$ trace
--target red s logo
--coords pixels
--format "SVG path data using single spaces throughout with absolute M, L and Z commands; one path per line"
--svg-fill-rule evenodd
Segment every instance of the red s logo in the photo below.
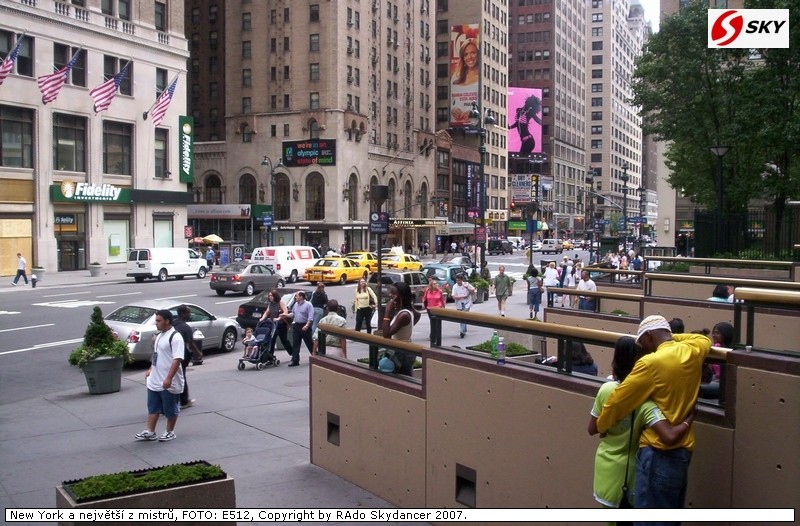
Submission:
M 726 46 L 735 40 L 739 35 L 743 27 L 743 17 L 735 10 L 728 10 L 716 19 L 711 29 L 711 39 L 719 46 Z

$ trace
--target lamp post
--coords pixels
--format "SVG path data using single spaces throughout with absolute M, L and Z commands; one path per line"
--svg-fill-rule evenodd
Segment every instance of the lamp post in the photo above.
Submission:
M 485 256 L 486 240 L 486 222 L 485 218 L 486 202 L 486 193 L 485 172 L 484 168 L 486 149 L 485 143 L 486 137 L 486 126 L 491 126 L 496 123 L 495 119 L 489 110 L 484 113 L 481 107 L 477 101 L 473 101 L 470 116 L 470 121 L 473 127 L 478 127 L 480 140 L 479 145 L 480 162 L 479 163 L 479 179 L 478 200 L 480 223 L 484 238 L 481 245 L 480 264 L 481 270 L 486 262 Z M 476 236 L 476 248 L 477 246 L 477 234 Z
M 278 158 L 277 166 L 273 164 L 272 160 L 265 154 L 260 165 L 264 166 L 268 166 L 270 171 L 270 182 L 271 204 L 270 224 L 268 226 L 269 237 L 268 244 L 273 246 L 273 237 L 272 230 L 275 217 L 275 197 L 276 179 L 275 168 L 283 168 L 282 158 Z
M 709 148 L 710 152 L 717 158 L 717 168 L 715 176 L 716 203 L 714 237 L 713 243 L 715 255 L 719 252 L 720 244 L 722 241 L 721 237 L 725 231 L 722 227 L 723 201 L 724 197 L 723 192 L 723 158 L 728 152 L 730 147 L 722 145 L 716 145 Z
M 640 223 L 639 230 L 639 234 L 640 242 L 643 235 L 643 227 L 648 224 L 646 216 L 647 212 L 647 190 L 643 184 L 638 189 L 639 196 L 640 218 L 645 222 Z
M 623 172 L 621 178 L 623 186 L 622 190 L 623 194 L 623 227 L 622 231 L 623 243 L 623 249 L 627 251 L 627 225 L 628 221 L 627 212 L 627 200 L 628 190 L 627 183 L 629 179 L 627 172 L 629 166 L 627 161 L 623 161 L 622 168 Z
M 585 181 L 589 188 L 587 194 L 589 202 L 589 220 L 586 224 L 590 226 L 590 239 L 589 237 L 590 245 L 589 250 L 590 254 L 589 261 L 591 265 L 594 261 L 595 225 L 595 198 L 593 194 L 594 190 L 594 179 L 596 175 L 596 170 L 592 167 L 589 168 Z

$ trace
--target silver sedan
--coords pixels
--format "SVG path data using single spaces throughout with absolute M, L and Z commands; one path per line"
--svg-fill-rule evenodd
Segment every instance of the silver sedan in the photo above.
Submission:
M 155 315 L 158 310 L 169 310 L 177 319 L 177 308 L 184 303 L 154 300 L 125 305 L 105 316 L 105 322 L 117 335 L 119 339 L 127 342 L 133 359 L 139 361 L 148 361 L 152 358 L 154 337 L 158 333 L 155 323 Z M 234 349 L 241 329 L 237 322 L 229 318 L 218 318 L 197 305 L 186 304 L 191 314 L 188 323 L 192 329 L 201 331 L 203 336 L 202 351 L 218 348 L 224 352 L 229 352 Z
M 211 273 L 209 285 L 211 289 L 221 296 L 227 291 L 240 292 L 252 297 L 256 292 L 284 287 L 284 280 L 280 275 L 275 273 L 265 265 L 256 263 L 236 262 L 227 265 Z

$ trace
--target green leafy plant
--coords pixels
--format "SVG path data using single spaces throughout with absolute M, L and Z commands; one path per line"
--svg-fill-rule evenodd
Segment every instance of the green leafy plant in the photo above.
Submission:
M 82 502 L 117 496 L 150 491 L 200 482 L 220 479 L 227 476 L 220 466 L 210 464 L 204 461 L 171 465 L 139 471 L 104 474 L 88 477 L 80 480 L 64 482 L 64 486 L 72 495 L 76 502 Z
M 93 266 L 99 266 L 102 264 L 98 262 L 92 262 L 88 265 Z
M 629 313 L 623 310 L 619 309 L 614 309 L 612 312 L 611 310 L 611 314 L 628 316 L 630 315 Z
M 659 266 L 657 270 L 660 272 L 667 272 L 686 273 L 690 271 L 690 264 L 682 262 L 677 262 L 673 263 L 665 263 Z
M 95 305 L 91 317 L 91 322 L 85 331 L 83 343 L 71 352 L 67 361 L 72 365 L 82 368 L 90 361 L 96 358 L 105 356 L 114 357 L 122 357 L 125 363 L 132 362 L 127 343 L 118 339 L 111 329 L 104 321 L 101 309 Z
M 506 356 L 511 357 L 513 356 L 528 355 L 532 354 L 532 352 L 520 344 L 512 342 L 506 342 Z M 492 348 L 491 339 L 468 348 L 481 352 L 491 353 Z
M 468 281 L 477 289 L 488 289 L 490 285 L 489 281 L 480 277 L 476 273 L 470 276 Z

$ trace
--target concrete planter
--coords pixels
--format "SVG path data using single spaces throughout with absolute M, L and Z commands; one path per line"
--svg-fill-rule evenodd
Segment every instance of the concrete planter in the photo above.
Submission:
M 90 264 L 88 267 L 90 272 L 90 276 L 93 277 L 97 277 L 101 275 L 103 270 L 103 269 L 102 265 L 98 265 Z
M 123 366 L 123 357 L 102 356 L 89 361 L 82 367 L 90 394 L 106 394 L 120 391 L 121 387 L 121 378 Z

